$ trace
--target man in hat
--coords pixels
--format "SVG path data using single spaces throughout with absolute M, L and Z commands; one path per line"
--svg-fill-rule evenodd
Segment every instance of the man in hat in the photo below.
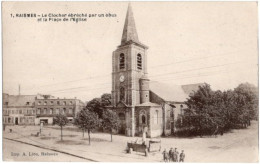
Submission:
M 174 153 L 174 162 L 178 162 L 178 161 L 179 151 L 178 153 L 177 148 L 175 148 Z
M 164 162 L 168 162 L 169 158 L 168 152 L 167 152 L 165 148 L 162 154 L 163 154 L 163 156 Z
M 173 161 L 173 149 L 172 147 L 169 151 L 169 162 L 172 161 Z
M 184 162 L 185 154 L 184 155 L 184 150 L 182 150 L 182 153 L 181 151 L 179 162 Z

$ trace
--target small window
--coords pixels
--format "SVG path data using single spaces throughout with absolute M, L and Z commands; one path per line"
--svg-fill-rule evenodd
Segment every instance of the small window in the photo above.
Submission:
M 41 114 L 41 109 L 39 107 L 37 110 L 37 114 Z
M 142 58 L 141 54 L 138 54 L 137 57 L 137 68 L 141 70 L 142 70 Z
M 8 105 L 8 102 L 5 102 L 5 105 Z
M 41 101 L 40 102 L 39 100 L 38 105 L 41 105 Z
M 60 101 L 57 101 L 57 105 L 60 105 Z
M 50 101 L 51 105 L 53 105 L 53 101 Z
M 122 52 L 120 55 L 119 61 L 119 65 L 120 69 L 124 69 L 125 67 L 125 56 Z
M 66 113 L 66 108 L 63 108 L 63 114 Z
M 43 114 L 47 114 L 47 108 L 44 108 L 43 113 Z
M 171 110 L 170 117 L 174 118 L 174 112 L 172 111 Z
M 59 114 L 59 108 L 56 109 L 56 114 Z
M 30 102 L 26 102 L 26 105 L 30 105 Z
M 45 100 L 44 105 L 47 105 L 47 101 L 46 102 Z
M 65 102 L 64 100 L 63 105 L 66 105 L 66 101 Z
M 53 114 L 53 108 L 50 109 L 50 114 Z
M 126 88 L 122 87 L 120 89 L 120 100 L 123 101 L 125 100 L 125 89 Z
M 70 103 L 71 106 L 73 104 L 71 100 Z
M 146 124 L 146 119 L 144 115 L 142 115 L 142 124 Z
M 73 110 L 71 109 L 69 109 L 69 114 L 72 114 L 73 112 Z

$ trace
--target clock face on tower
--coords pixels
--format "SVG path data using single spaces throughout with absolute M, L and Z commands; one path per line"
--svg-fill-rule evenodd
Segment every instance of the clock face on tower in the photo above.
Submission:
M 125 80 L 125 79 L 124 75 L 121 75 L 119 79 L 121 83 L 122 82 Z

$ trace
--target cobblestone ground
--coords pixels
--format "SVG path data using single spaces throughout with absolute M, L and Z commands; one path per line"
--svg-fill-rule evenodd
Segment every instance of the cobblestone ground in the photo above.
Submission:
M 117 135 L 113 135 L 113 142 L 110 142 L 110 135 L 105 133 L 91 133 L 91 145 L 88 144 L 88 138 L 86 133 L 84 139 L 81 132 L 77 131 L 77 127 L 68 127 L 63 130 L 63 141 L 60 141 L 60 132 L 59 127 L 53 126 L 43 127 L 42 136 L 38 137 L 32 136 L 39 131 L 39 126 L 9 126 L 3 133 L 3 137 L 29 143 L 43 147 L 62 151 L 98 161 L 109 162 L 162 162 L 162 156 L 161 152 L 155 153 L 150 153 L 148 157 L 146 157 L 141 153 L 137 153 L 127 154 L 125 151 L 127 142 L 135 141 L 137 139 L 141 140 L 141 138 L 135 137 L 129 137 Z M 160 138 L 162 142 L 162 149 L 168 149 L 177 147 L 179 151 L 184 150 L 186 155 L 185 162 L 258 162 L 258 122 L 252 122 L 251 126 L 246 129 L 234 130 L 229 133 L 225 133 L 223 136 L 202 138 L 197 137 L 193 138 Z M 8 156 L 10 151 L 4 149 L 4 160 Z M 10 128 L 14 131 L 12 133 L 8 132 Z M 22 151 L 22 147 L 20 149 L 16 151 Z M 61 158 L 57 161 L 62 161 Z M 65 157 L 63 161 L 66 161 Z

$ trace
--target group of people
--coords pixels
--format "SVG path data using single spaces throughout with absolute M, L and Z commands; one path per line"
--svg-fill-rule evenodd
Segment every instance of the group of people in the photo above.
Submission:
M 168 153 L 165 148 L 165 150 L 164 150 L 162 154 L 163 154 L 163 158 L 164 162 L 184 162 L 185 157 L 184 150 L 182 150 L 182 151 L 179 155 L 179 152 L 178 152 L 176 147 L 173 151 L 173 148 L 171 148 Z

